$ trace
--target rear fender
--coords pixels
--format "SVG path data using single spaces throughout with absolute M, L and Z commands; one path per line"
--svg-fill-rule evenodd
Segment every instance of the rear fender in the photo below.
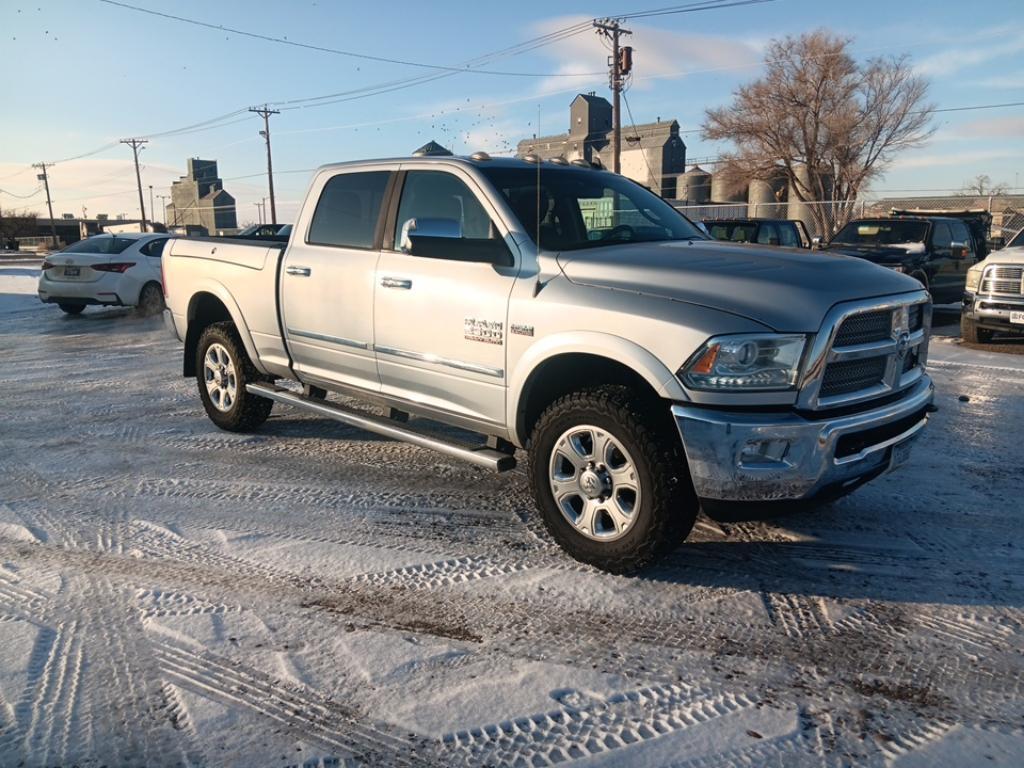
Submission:
M 222 284 L 208 278 L 197 280 L 192 286 L 193 294 L 189 302 L 187 317 L 186 338 L 189 339 L 199 300 L 200 294 L 210 294 L 217 298 L 226 309 L 239 334 L 247 354 L 256 369 L 264 374 L 268 373 L 259 359 L 249 328 L 237 303 L 226 287 Z

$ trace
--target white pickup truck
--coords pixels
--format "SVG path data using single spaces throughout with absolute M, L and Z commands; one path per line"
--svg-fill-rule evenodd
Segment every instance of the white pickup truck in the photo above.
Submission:
M 287 244 L 217 239 L 174 239 L 163 255 L 168 324 L 184 345 L 184 375 L 195 376 L 206 413 L 221 429 L 253 430 L 266 419 L 275 400 L 500 471 L 514 467 L 516 448 L 528 451 L 529 484 L 550 534 L 574 557 L 612 571 L 632 571 L 684 540 L 700 510 L 731 513 L 751 503 L 831 499 L 903 462 L 930 411 L 934 390 L 925 370 L 931 310 L 929 296 L 914 279 L 855 258 L 713 241 L 663 200 L 623 177 L 579 162 L 498 159 L 479 153 L 470 158 L 425 157 L 323 166 L 317 171 Z M 429 429 L 438 421 L 480 434 L 480 445 L 462 444 Z

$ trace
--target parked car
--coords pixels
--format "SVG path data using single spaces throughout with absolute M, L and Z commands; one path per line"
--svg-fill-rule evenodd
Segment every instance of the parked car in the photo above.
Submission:
M 826 245 L 815 243 L 829 252 L 859 257 L 914 277 L 931 293 L 934 302 L 940 304 L 959 303 L 962 298 L 968 269 L 978 261 L 978 247 L 967 225 L 959 219 L 940 217 L 856 218 L 837 232 Z
M 791 247 L 796 248 L 810 248 L 811 241 L 803 222 L 799 220 L 747 218 L 713 219 L 705 218 L 703 222 L 710 236 L 717 240 L 739 243 L 755 243 L 763 245 Z
M 161 270 L 161 255 L 168 238 L 167 234 L 137 233 L 101 234 L 77 242 L 47 257 L 43 264 L 38 286 L 38 297 L 45 303 L 56 303 L 64 313 L 79 314 L 89 305 L 138 307 L 142 314 L 158 314 L 164 307 Z
M 996 332 L 1024 334 L 1024 229 L 1009 242 L 1005 248 L 991 254 L 968 271 L 961 315 L 961 336 L 966 341 L 976 343 L 989 343 Z
M 701 507 L 714 514 L 734 514 L 752 504 L 836 498 L 903 462 L 927 421 L 934 390 L 925 369 L 931 312 L 928 294 L 914 279 L 857 259 L 713 241 L 657 195 L 616 173 L 537 160 L 492 159 L 480 153 L 472 158 L 420 157 L 323 166 L 316 172 L 289 243 L 174 239 L 164 258 L 168 290 L 167 323 L 184 345 L 183 374 L 195 378 L 202 405 L 215 425 L 230 431 L 256 430 L 279 402 L 500 471 L 514 467 L 516 448 L 527 451 L 529 486 L 549 532 L 573 557 L 612 571 L 630 571 L 674 547 L 687 536 Z M 480 445 L 420 426 L 432 420 L 480 434 Z M 379 416 L 326 397 L 338 392 L 385 411 Z M 299 382 L 305 390 L 277 386 L 278 379 Z

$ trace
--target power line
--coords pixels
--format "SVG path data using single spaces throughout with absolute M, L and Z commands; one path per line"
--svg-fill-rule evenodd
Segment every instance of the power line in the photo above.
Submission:
M 380 63 L 388 63 L 454 73 L 470 72 L 480 74 L 520 77 L 546 77 L 569 76 L 562 73 L 539 73 L 517 72 L 470 69 L 465 67 L 440 65 L 401 59 L 379 56 L 295 41 L 287 38 L 261 34 L 222 25 L 205 22 L 195 19 L 144 8 L 112 0 L 99 0 L 106 4 L 183 23 L 214 30 L 283 45 Z
M 633 131 L 635 135 L 639 135 L 625 91 L 623 91 L 622 96 Z M 643 158 L 648 171 L 649 178 L 656 179 L 646 154 L 641 142 L 640 153 Z M 657 188 L 657 193 L 660 197 L 662 193 L 663 178 L 656 178 Z

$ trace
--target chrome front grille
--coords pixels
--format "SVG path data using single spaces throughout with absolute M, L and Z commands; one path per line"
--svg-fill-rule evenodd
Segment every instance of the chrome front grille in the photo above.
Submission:
M 881 341 L 889 338 L 891 333 L 892 315 L 891 310 L 881 310 L 855 315 L 845 320 L 838 331 L 834 346 L 852 346 L 867 343 Z
M 985 269 L 979 292 L 986 294 L 1021 295 L 1024 290 L 1022 283 L 1024 279 L 1024 266 L 1007 266 L 993 265 Z
M 884 380 L 887 364 L 886 357 L 871 357 L 873 358 L 847 360 L 829 364 L 825 372 L 820 391 L 820 397 L 830 397 L 859 391 L 875 385 Z
M 907 299 L 883 301 L 863 301 L 839 306 L 830 313 L 812 348 L 798 402 L 803 407 L 813 410 L 847 406 L 887 396 L 910 386 L 922 376 L 926 358 L 931 310 L 927 295 L 920 292 Z

